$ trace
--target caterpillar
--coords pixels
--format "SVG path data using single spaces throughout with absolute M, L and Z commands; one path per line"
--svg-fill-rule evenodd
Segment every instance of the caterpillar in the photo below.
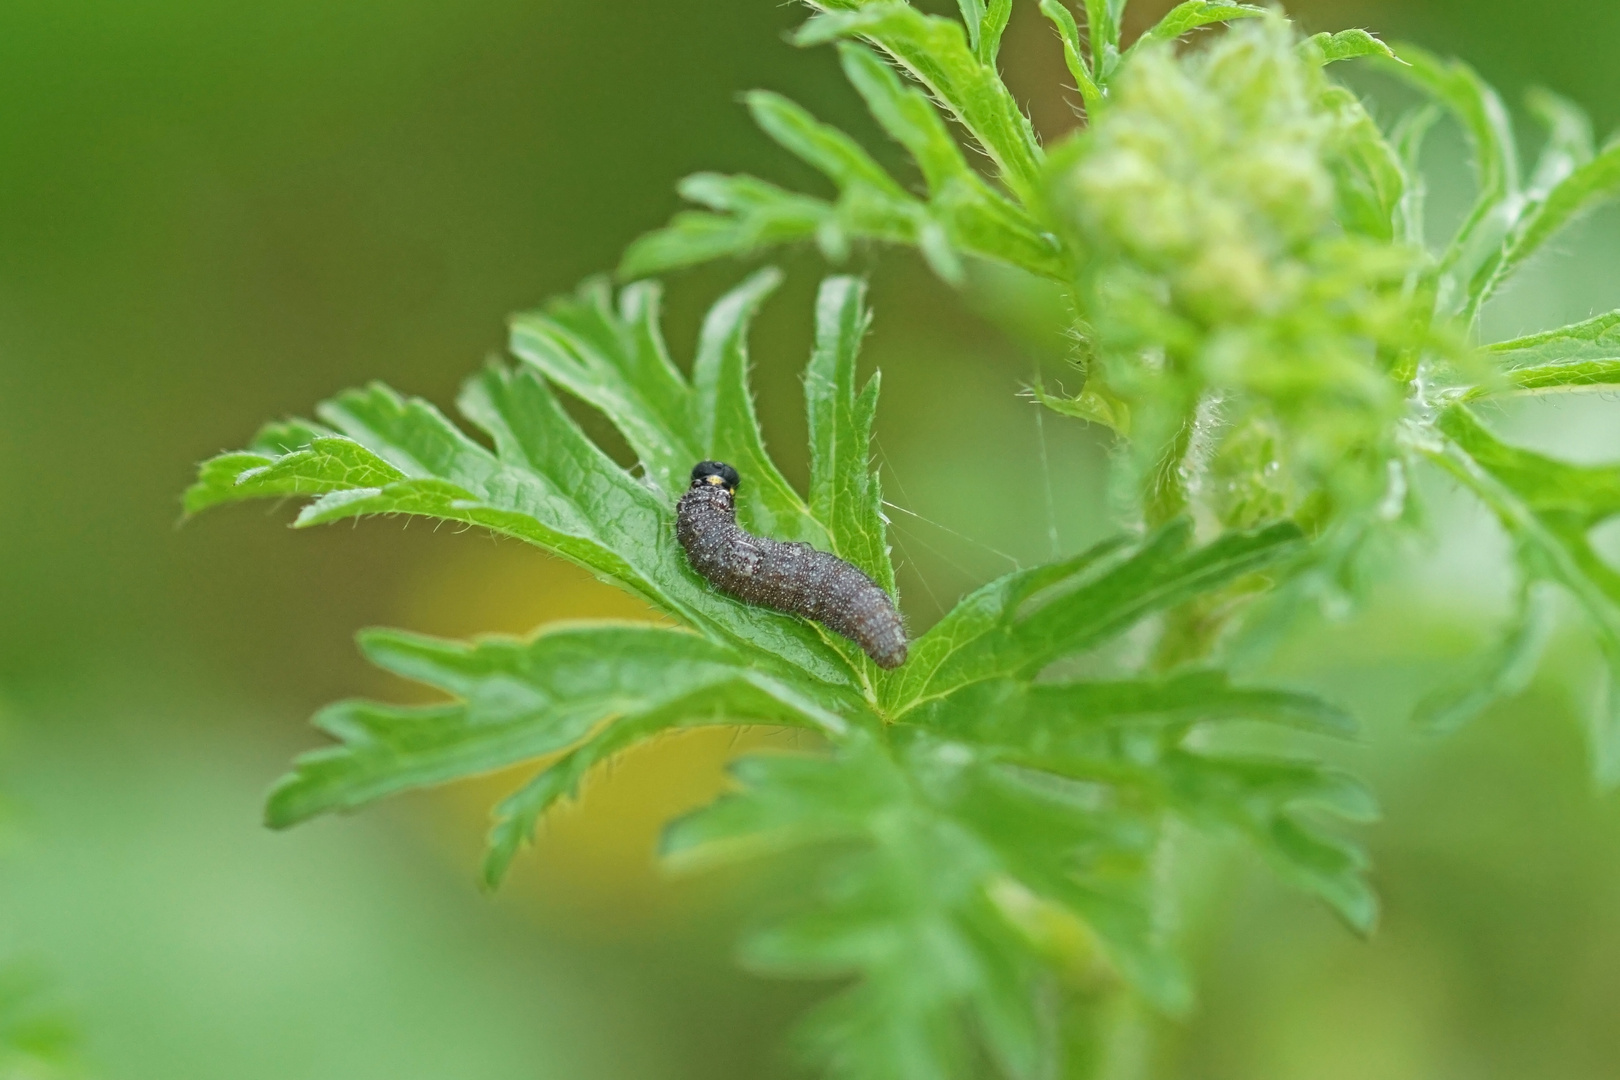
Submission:
M 905 662 L 908 646 L 903 621 L 887 592 L 853 564 L 803 543 L 778 541 L 752 535 L 735 523 L 735 495 L 741 479 L 732 465 L 704 460 L 693 468 L 690 486 L 677 503 L 676 536 L 694 570 L 718 589 L 743 601 L 812 619 L 858 644 L 879 666 L 890 670 Z

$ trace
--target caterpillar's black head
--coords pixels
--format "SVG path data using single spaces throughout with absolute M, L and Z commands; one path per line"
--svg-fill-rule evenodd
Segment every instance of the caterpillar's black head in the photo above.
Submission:
M 731 465 L 713 461 L 702 461 L 695 466 L 691 475 L 692 487 L 700 487 L 706 485 L 720 486 L 734 495 L 740 483 L 740 475 Z

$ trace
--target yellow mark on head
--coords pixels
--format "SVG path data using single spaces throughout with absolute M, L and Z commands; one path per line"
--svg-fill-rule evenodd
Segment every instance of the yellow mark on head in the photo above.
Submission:
M 718 475 L 709 475 L 704 478 L 708 484 L 719 486 L 723 484 L 724 482 L 722 477 Z

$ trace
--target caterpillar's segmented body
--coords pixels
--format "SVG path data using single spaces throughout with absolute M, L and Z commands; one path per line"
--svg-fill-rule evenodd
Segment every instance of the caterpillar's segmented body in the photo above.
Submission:
M 906 660 L 908 646 L 903 623 L 889 595 L 859 568 L 835 556 L 798 542 L 782 542 L 749 534 L 735 522 L 735 492 L 740 480 L 735 469 L 722 463 L 705 461 L 694 467 L 691 486 L 677 504 L 677 537 L 694 569 L 718 589 L 741 600 L 811 619 L 856 642 L 880 667 L 893 669 Z

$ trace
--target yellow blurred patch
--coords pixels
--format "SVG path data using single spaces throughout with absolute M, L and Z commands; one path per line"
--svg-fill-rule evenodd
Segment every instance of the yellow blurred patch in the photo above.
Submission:
M 724 762 L 749 747 L 794 748 L 795 732 L 717 728 L 671 733 L 629 750 L 592 772 L 578 800 L 564 801 L 540 824 L 534 846 L 519 856 L 501 893 L 523 899 L 525 907 L 576 910 L 584 924 L 611 934 L 685 917 L 709 905 L 715 891 L 698 880 L 674 879 L 657 868 L 656 851 L 660 830 L 669 819 L 709 802 L 725 788 Z M 555 621 L 600 618 L 669 621 L 641 601 L 570 564 L 517 542 L 459 543 L 402 590 L 397 624 L 415 631 L 452 637 L 492 633 L 526 634 Z M 430 796 L 433 809 L 417 818 L 436 852 L 472 880 L 481 849 L 468 841 L 487 829 L 493 806 L 537 771 L 538 761 L 446 788 Z

